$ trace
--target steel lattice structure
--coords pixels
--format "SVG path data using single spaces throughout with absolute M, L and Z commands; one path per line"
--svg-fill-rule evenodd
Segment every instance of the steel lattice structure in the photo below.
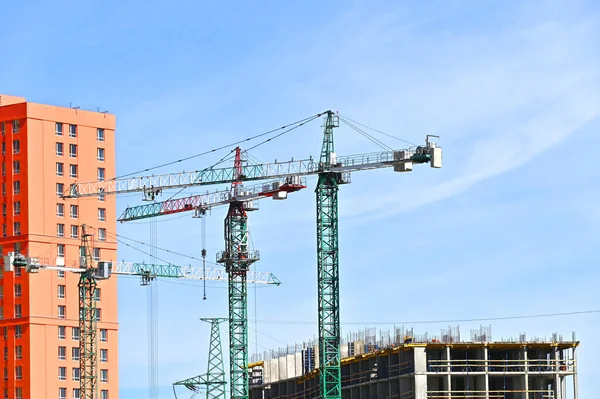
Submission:
M 195 393 L 199 392 L 202 387 L 206 387 L 206 399 L 226 399 L 225 388 L 227 383 L 224 370 L 221 342 L 220 329 L 220 323 L 227 321 L 229 320 L 225 318 L 201 318 L 200 320 L 207 322 L 211 324 L 211 328 L 209 348 L 208 365 L 207 372 L 204 374 L 176 382 L 172 385 L 177 386 L 184 386 Z
M 79 341 L 80 355 L 80 394 L 82 399 L 97 399 L 97 332 L 96 311 L 97 307 L 96 298 L 96 293 L 97 283 L 94 273 L 95 268 L 92 253 L 93 244 L 92 240 L 92 236 L 87 230 L 86 226 L 82 225 L 82 232 L 81 245 L 84 252 L 81 266 L 84 270 L 81 274 L 78 285 L 79 293 L 79 325 L 81 337 Z
M 317 213 L 317 252 L 318 286 L 318 312 L 320 375 L 321 395 L 324 399 L 341 398 L 340 348 L 339 289 L 338 228 L 338 184 L 343 176 L 338 172 L 331 172 L 332 157 L 334 153 L 333 128 L 337 126 L 333 112 L 328 112 L 326 120 L 324 138 L 320 160 L 324 170 L 319 175 L 316 191 Z
M 316 191 L 317 209 L 317 245 L 319 337 L 321 397 L 325 399 L 339 399 L 341 394 L 340 359 L 339 348 L 340 336 L 339 303 L 338 193 L 338 185 L 350 182 L 350 172 L 392 167 L 397 172 L 411 172 L 414 165 L 429 163 L 431 167 L 442 168 L 442 149 L 428 135 L 424 145 L 404 149 L 337 157 L 334 151 L 333 128 L 338 127 L 338 117 L 330 110 L 319 115 L 325 115 L 325 127 L 321 154 L 318 161 L 312 158 L 280 162 L 249 165 L 238 162 L 231 168 L 207 168 L 199 171 L 120 179 L 97 182 L 72 184 L 63 197 L 78 197 L 135 192 L 143 192 L 149 198 L 164 190 L 185 187 L 232 183 L 230 203 L 247 201 L 247 193 L 242 189 L 241 182 L 276 179 L 287 179 L 283 184 L 310 175 L 318 175 L 319 180 Z M 226 201 L 213 195 L 200 198 L 196 196 L 175 202 L 171 201 L 145 206 L 128 208 L 123 220 L 134 220 L 192 210 L 202 210 Z M 230 285 L 230 310 L 245 293 L 234 291 Z M 232 390 L 232 398 L 247 398 L 246 387 L 237 391 Z M 239 342 L 230 336 L 230 345 Z M 237 238 L 226 235 L 226 241 Z M 247 388 L 247 374 L 244 368 L 245 382 Z M 236 369 L 236 378 L 243 374 Z M 285 196 L 275 195 L 274 199 L 281 199 Z M 236 313 L 235 317 L 242 317 L 242 313 Z M 240 216 L 242 208 L 236 208 Z M 230 334 L 236 332 L 230 329 Z

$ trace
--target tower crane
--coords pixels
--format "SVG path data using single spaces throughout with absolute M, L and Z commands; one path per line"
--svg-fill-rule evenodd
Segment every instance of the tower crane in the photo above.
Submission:
M 142 192 L 147 196 L 167 189 L 231 183 L 233 188 L 237 182 L 239 196 L 242 181 L 254 181 L 280 179 L 290 182 L 308 175 L 318 175 L 318 182 L 316 190 L 317 229 L 318 311 L 320 397 L 324 399 L 341 399 L 339 292 L 338 202 L 339 185 L 351 183 L 350 174 L 354 172 L 391 167 L 395 172 L 411 172 L 414 165 L 429 163 L 432 168 L 442 168 L 442 150 L 434 140 L 438 136 L 426 135 L 425 145 L 402 149 L 337 157 L 334 147 L 334 128 L 339 127 L 339 116 L 330 110 L 318 115 L 325 118 L 324 132 L 320 156 L 317 161 L 311 157 L 302 160 L 246 165 L 236 163 L 234 167 L 205 169 L 197 171 L 118 179 L 104 181 L 72 184 L 64 197 L 86 197 L 100 194 Z M 167 201 L 150 205 L 128 208 L 121 220 L 132 220 L 204 208 L 203 200 L 207 197 L 193 196 L 171 202 Z M 235 232 L 235 236 L 226 237 L 226 242 L 244 245 L 245 213 L 241 205 L 234 207 L 232 201 L 226 223 L 226 231 Z M 236 389 L 241 368 L 235 368 L 233 360 L 230 365 L 232 373 L 231 399 L 248 399 L 248 379 L 244 369 L 244 390 Z M 222 261 L 230 260 L 228 270 L 243 270 L 253 259 L 253 254 L 246 251 L 232 254 L 245 256 L 243 264 L 231 259 L 218 259 Z M 235 351 L 240 343 L 234 339 L 239 329 L 230 319 L 230 350 L 232 359 L 240 359 Z M 241 309 L 230 291 L 230 308 Z M 236 201 L 243 203 L 241 195 Z M 244 312 L 239 312 L 240 317 L 246 316 Z M 230 251 L 236 248 L 229 246 Z
M 82 251 L 78 266 L 66 266 L 63 258 L 57 258 L 55 265 L 48 265 L 39 259 L 12 252 L 8 253 L 4 258 L 5 267 L 9 271 L 19 268 L 24 268 L 29 273 L 38 273 L 42 270 L 53 270 L 80 274 L 78 286 L 79 297 L 80 359 L 80 399 L 97 399 L 97 348 L 96 344 L 97 326 L 97 318 L 96 314 L 97 304 L 96 290 L 98 281 L 109 279 L 112 274 L 121 275 L 141 276 L 141 285 L 147 285 L 157 277 L 212 281 L 227 281 L 227 275 L 219 268 L 203 268 L 188 266 L 167 265 L 130 262 L 94 261 L 92 256 L 93 246 L 93 236 L 89 231 L 87 226 L 83 224 L 82 229 L 81 243 Z M 270 272 L 249 272 L 248 279 L 251 283 L 280 285 L 280 281 Z

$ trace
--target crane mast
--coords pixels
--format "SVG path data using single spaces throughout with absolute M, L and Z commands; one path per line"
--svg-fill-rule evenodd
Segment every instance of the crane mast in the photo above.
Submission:
M 93 399 L 97 398 L 97 327 L 96 311 L 97 307 L 96 298 L 97 283 L 95 273 L 96 268 L 93 261 L 92 252 L 93 245 L 92 240 L 92 236 L 88 231 L 86 225 L 82 225 L 82 232 L 81 245 L 83 252 L 81 255 L 81 267 L 85 270 L 81 273 L 78 285 L 79 293 L 79 325 L 81 337 L 79 342 L 80 350 L 80 394 L 82 399 Z
M 337 118 L 330 110 L 326 115 L 324 135 L 320 159 L 322 171 L 318 176 L 318 182 L 316 190 L 317 216 L 317 264 L 318 286 L 318 321 L 321 398 L 326 399 L 341 398 L 340 345 L 339 288 L 338 228 L 338 184 L 343 182 L 341 172 L 331 172 L 331 166 L 336 164 L 333 136 L 333 129 L 339 126 Z
M 227 215 L 224 224 L 226 249 L 217 254 L 217 262 L 223 264 L 228 275 L 229 317 L 229 325 L 230 377 L 230 399 L 247 399 L 249 388 L 247 368 L 248 360 L 247 289 L 247 274 L 252 263 L 259 261 L 259 251 L 249 251 L 249 241 L 247 209 L 246 202 L 237 200 L 230 203 Z M 236 175 L 232 185 L 232 190 L 236 191 L 241 187 L 242 169 L 241 151 L 237 147 L 235 162 Z
M 233 168 L 210 168 L 197 171 L 121 179 L 107 181 L 72 184 L 63 197 L 82 197 L 113 193 L 143 192 L 147 196 L 153 196 L 165 189 L 231 183 L 233 196 L 224 198 L 219 194 L 189 197 L 146 206 L 128 208 L 120 220 L 133 220 L 191 210 L 198 211 L 229 202 L 229 209 L 225 223 L 226 250 L 221 253 L 218 262 L 225 264 L 229 279 L 230 321 L 230 347 L 231 397 L 237 399 L 248 398 L 246 305 L 246 275 L 249 265 L 258 259 L 258 254 L 249 252 L 247 246 L 247 210 L 251 200 L 265 197 L 264 193 L 254 193 L 252 197 L 241 191 L 241 182 L 275 179 L 289 179 L 296 182 L 308 175 L 318 175 L 318 183 L 316 189 L 319 346 L 320 370 L 320 399 L 341 399 L 339 293 L 338 202 L 338 189 L 341 184 L 350 183 L 350 172 L 392 167 L 395 172 L 410 172 L 416 164 L 429 164 L 434 168 L 442 168 L 442 151 L 428 134 L 425 144 L 405 149 L 343 156 L 337 156 L 334 149 L 333 129 L 339 126 L 339 117 L 330 110 L 320 114 L 325 116 L 324 136 L 319 160 L 307 159 L 248 165 L 242 163 L 237 148 L 236 161 Z M 273 196 L 274 200 L 286 197 Z

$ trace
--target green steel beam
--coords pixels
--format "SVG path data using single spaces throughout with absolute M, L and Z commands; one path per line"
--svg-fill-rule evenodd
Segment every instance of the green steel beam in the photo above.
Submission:
M 83 399 L 95 399 L 98 397 L 97 392 L 97 351 L 96 294 L 97 282 L 93 273 L 94 271 L 92 253 L 91 234 L 86 232 L 86 226 L 82 226 L 82 243 L 84 264 L 81 265 L 87 270 L 81 274 L 78 285 L 79 291 L 79 309 L 80 313 L 79 318 L 80 338 L 79 342 L 80 354 L 80 397 Z
M 223 363 L 220 330 L 220 323 L 229 320 L 225 318 L 202 318 L 200 320 L 211 323 L 211 328 L 208 363 L 207 373 L 194 377 L 179 381 L 173 384 L 175 386 L 184 386 L 194 392 L 198 392 L 202 386 L 206 386 L 206 399 L 225 399 L 225 389 L 226 381 Z
M 323 170 L 319 175 L 318 183 L 316 191 L 317 207 L 317 256 L 318 278 L 318 314 L 319 348 L 320 392 L 321 399 L 341 399 L 341 361 L 339 348 L 340 344 L 339 291 L 338 226 L 338 184 L 341 180 L 341 174 L 337 172 L 331 172 L 331 155 L 334 151 L 333 128 L 337 127 L 336 118 L 332 112 L 328 110 L 326 119 L 323 143 L 320 160 Z
M 248 361 L 248 336 L 247 313 L 247 273 L 251 264 L 259 259 L 258 251 L 249 251 L 247 215 L 243 202 L 231 202 L 225 222 L 225 233 L 226 249 L 217 255 L 217 262 L 224 264 L 229 277 L 228 284 L 229 306 L 229 344 L 230 366 L 230 399 L 248 399 L 249 393 L 249 381 L 247 369 Z

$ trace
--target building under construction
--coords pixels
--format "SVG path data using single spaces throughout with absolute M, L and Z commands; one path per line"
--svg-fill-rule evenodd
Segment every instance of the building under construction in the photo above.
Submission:
M 349 399 L 395 398 L 400 399 L 465 399 L 469 398 L 536 399 L 578 399 L 576 350 L 579 344 L 574 334 L 570 341 L 557 334 L 548 339 L 542 338 L 527 339 L 524 334 L 515 339 L 494 341 L 491 336 L 491 327 L 471 331 L 470 340 L 461 340 L 459 327 L 442 331 L 439 337 L 415 336 L 412 331 L 401 328 L 376 334 L 375 329 L 348 336 L 341 346 L 342 362 L 342 398 Z M 251 374 L 251 397 L 255 399 L 294 399 L 319 397 L 319 370 L 318 345 L 315 341 L 255 356 L 250 366 Z

